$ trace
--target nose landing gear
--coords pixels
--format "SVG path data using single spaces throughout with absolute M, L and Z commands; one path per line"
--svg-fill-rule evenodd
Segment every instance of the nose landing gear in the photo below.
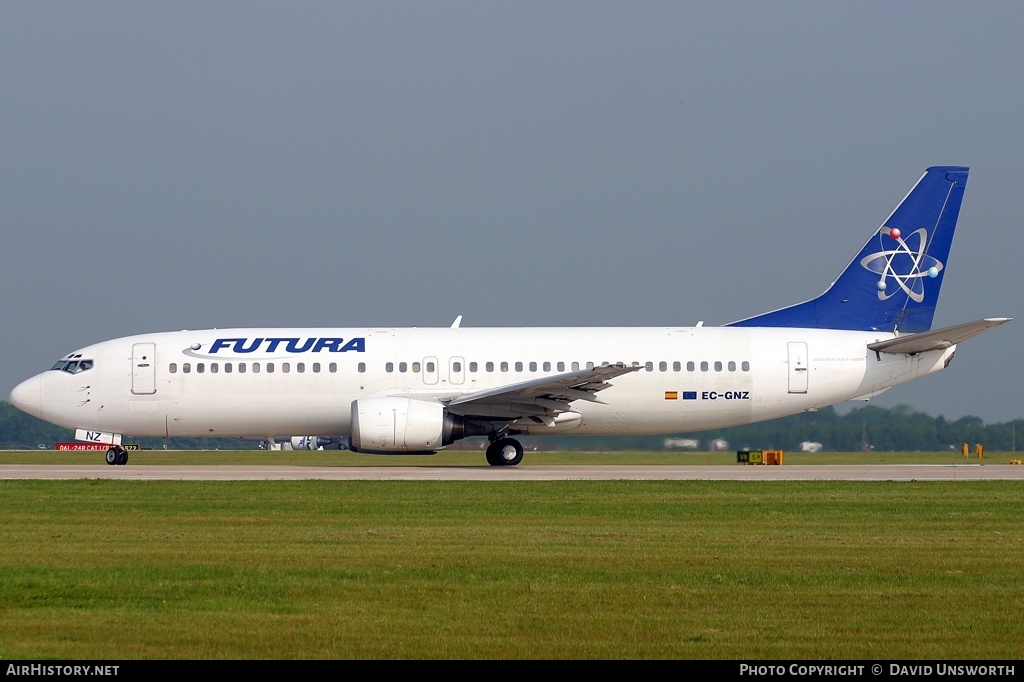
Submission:
M 128 459 L 128 455 L 127 451 L 119 446 L 111 446 L 106 452 L 106 461 L 108 465 L 123 465 L 127 463 Z

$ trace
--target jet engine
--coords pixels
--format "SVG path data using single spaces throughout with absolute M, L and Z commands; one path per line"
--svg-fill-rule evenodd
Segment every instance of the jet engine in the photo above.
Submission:
M 352 425 L 351 448 L 354 452 L 380 454 L 430 454 L 466 436 L 487 434 L 487 426 L 468 423 L 460 416 L 448 414 L 444 406 L 438 403 L 399 397 L 362 398 L 351 403 L 351 421 Z

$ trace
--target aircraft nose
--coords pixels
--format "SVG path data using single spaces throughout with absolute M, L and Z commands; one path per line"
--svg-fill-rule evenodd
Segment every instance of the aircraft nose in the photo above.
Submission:
M 11 391 L 10 398 L 10 402 L 19 409 L 34 416 L 39 416 L 42 404 L 42 378 L 39 374 L 24 381 L 18 385 Z

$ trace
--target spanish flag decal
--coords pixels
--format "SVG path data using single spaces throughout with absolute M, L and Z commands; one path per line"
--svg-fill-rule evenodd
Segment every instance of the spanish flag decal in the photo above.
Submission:
M 678 400 L 678 391 L 665 391 L 665 400 Z

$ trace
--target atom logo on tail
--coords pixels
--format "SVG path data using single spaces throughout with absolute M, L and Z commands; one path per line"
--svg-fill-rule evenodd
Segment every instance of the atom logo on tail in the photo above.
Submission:
M 924 278 L 935 278 L 944 267 L 941 262 L 925 253 L 928 241 L 928 234 L 926 228 L 921 228 L 912 233 L 907 239 L 903 239 L 899 229 L 883 226 L 879 231 L 880 240 L 887 236 L 896 242 L 898 248 L 888 249 L 881 243 L 882 250 L 864 257 L 860 262 L 861 266 L 881 276 L 876 285 L 879 300 L 887 300 L 901 290 L 914 301 L 920 303 L 924 300 Z M 895 287 L 890 293 L 889 284 L 890 279 L 895 283 Z M 916 248 L 910 247 L 910 242 L 916 239 Z

